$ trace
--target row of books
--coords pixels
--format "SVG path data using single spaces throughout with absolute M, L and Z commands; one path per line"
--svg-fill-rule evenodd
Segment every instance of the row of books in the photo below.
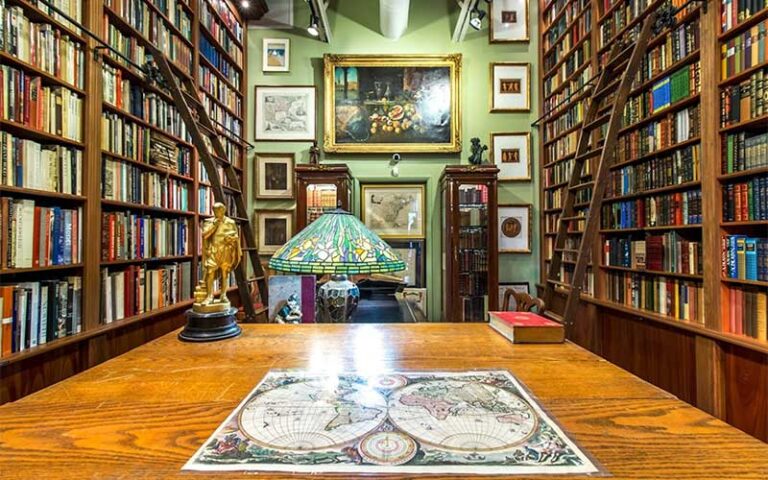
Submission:
M 191 221 L 187 218 L 160 218 L 128 212 L 102 212 L 102 228 L 101 249 L 103 261 L 142 259 L 175 256 L 182 256 L 190 254 L 191 250 L 189 234 Z
M 484 205 L 479 208 L 463 208 L 459 210 L 459 225 L 462 227 L 468 227 L 487 226 L 488 222 L 488 211 Z
M 626 195 L 688 182 L 698 181 L 700 177 L 700 170 L 699 145 L 697 144 L 673 152 L 669 154 L 624 167 L 610 172 L 609 182 L 606 191 L 606 197 Z
M 138 162 L 165 168 L 181 175 L 187 176 L 191 175 L 191 150 L 185 147 L 177 147 L 174 142 L 170 141 L 146 127 L 136 124 L 116 113 L 102 112 L 101 130 L 103 151 L 129 158 Z M 165 154 L 158 152 L 159 148 L 163 150 Z M 168 149 L 169 143 L 172 149 Z
M 562 85 L 567 84 L 562 90 L 567 91 L 567 90 L 574 91 L 580 88 L 592 79 L 593 72 L 591 62 L 579 65 L 578 69 L 579 73 L 572 72 L 568 74 L 564 72 L 559 72 L 544 79 L 543 86 L 544 97 L 548 98 L 556 89 L 560 89 Z
M 626 306 L 651 312 L 681 320 L 703 323 L 704 303 L 704 290 L 701 284 L 695 281 L 685 281 L 666 277 L 659 275 L 648 275 L 626 272 L 609 272 L 606 277 L 606 287 L 609 300 Z
M 603 48 L 612 43 L 613 37 L 631 22 L 647 8 L 653 2 L 650 0 L 630 0 L 611 12 L 610 16 L 600 23 L 599 30 L 600 48 Z
M 143 39 L 123 34 L 113 23 L 108 14 L 104 14 L 103 21 L 104 41 L 137 64 L 144 65 L 148 59 L 143 42 L 149 42 L 158 47 L 165 56 L 179 69 L 187 74 L 191 74 L 192 56 L 192 50 L 179 37 L 170 34 L 169 30 L 164 25 L 152 33 L 151 37 L 158 40 L 154 40 L 145 35 Z
M 562 38 L 558 37 L 552 38 L 555 30 L 548 32 L 544 40 L 544 50 L 545 54 L 543 60 L 545 71 L 553 66 L 579 42 L 590 35 L 591 25 L 591 8 L 586 13 L 577 19 L 573 25 L 569 27 L 570 29 Z M 553 45 L 548 45 L 550 38 L 558 43 Z
M 337 204 L 337 190 L 336 186 L 331 184 L 323 185 L 314 184 L 308 186 L 306 192 L 306 202 L 307 208 L 336 208 Z
M 470 228 L 468 229 L 462 229 L 459 236 L 458 243 L 458 249 L 488 249 L 488 235 L 487 228 Z
M 554 16 L 557 9 L 549 9 L 546 15 L 551 16 L 549 21 L 544 21 L 546 32 L 543 36 L 542 41 L 543 51 L 549 50 L 554 44 L 566 31 L 571 25 L 574 19 L 586 9 L 588 10 L 581 18 L 591 16 L 591 7 L 590 3 L 581 1 L 570 1 L 565 7 L 565 13 L 558 17 Z M 579 22 L 578 29 L 582 29 L 582 22 Z M 586 22 L 587 30 L 591 22 Z
M 54 87 L 43 85 L 43 79 L 6 65 L 0 65 L 0 110 L 2 119 L 19 123 L 31 128 L 76 141 L 82 141 L 82 125 L 83 99 L 69 89 L 60 86 Z
M 0 132 L 0 185 L 12 186 L 67 194 L 82 195 L 82 150 L 66 146 L 53 144 L 44 144 L 14 136 L 10 132 Z
M 242 114 L 242 97 L 208 67 L 201 64 L 199 68 L 199 83 L 205 92 L 209 94 L 235 112 Z
M 102 271 L 102 321 L 106 324 L 168 306 L 190 298 L 192 273 L 190 261 L 150 267 L 143 265 L 132 265 L 122 270 L 111 271 L 105 267 Z
M 463 186 L 459 189 L 458 196 L 459 204 L 487 204 L 488 200 L 488 187 L 484 185 L 477 185 L 475 186 Z
M 576 148 L 580 132 L 577 130 L 560 137 L 555 141 L 544 146 L 544 163 L 545 165 L 564 157 L 573 154 Z
M 482 296 L 461 296 L 461 309 L 459 321 L 464 322 L 482 322 L 486 321 L 488 306 L 488 298 L 486 294 Z
M 215 199 L 211 187 L 201 185 L 198 190 L 198 212 L 200 215 L 211 216 L 213 215 L 213 204 L 215 203 Z M 234 195 L 225 192 L 223 202 L 226 207 L 229 216 L 236 216 L 237 209 Z
M 82 209 L 42 206 L 30 199 L 18 199 L 7 197 L 0 197 L 0 269 L 29 268 L 76 264 L 81 262 L 82 242 Z
M 561 265 L 559 278 L 562 283 L 572 284 L 575 268 L 575 264 L 571 263 L 565 263 Z M 588 268 L 583 280 L 582 287 L 582 293 L 590 296 L 594 294 L 594 274 L 590 267 Z
M 753 73 L 748 79 L 736 85 L 727 86 L 721 90 L 721 128 L 768 114 L 768 80 L 768 68 Z
M 225 58 L 218 49 L 204 36 L 200 36 L 199 41 L 199 47 L 200 53 L 217 71 L 221 75 L 231 83 L 236 89 L 240 90 L 241 80 L 241 76 L 238 70 L 231 64 Z
M 0 328 L 0 357 L 7 357 L 15 353 L 36 347 L 40 345 L 81 332 L 82 328 L 82 282 L 80 277 L 70 276 L 57 280 L 39 281 L 0 285 L 0 312 L 2 316 Z
M 458 257 L 458 265 L 461 273 L 471 273 L 486 272 L 488 268 L 488 259 L 487 242 L 486 245 L 482 245 L 479 249 L 472 248 L 468 249 L 459 248 Z
M 768 340 L 768 304 L 768 293 L 763 290 L 734 288 L 726 288 L 721 296 L 723 316 L 723 330 L 738 335 L 743 335 L 764 341 Z
M 722 188 L 723 204 L 723 220 L 727 222 L 750 221 L 768 220 L 768 175 L 760 175 L 743 182 L 725 184 Z
M 153 12 L 153 8 L 160 10 L 165 17 L 181 32 L 182 36 L 191 42 L 192 36 L 192 19 L 185 9 L 175 1 L 157 0 L 147 0 L 153 5 L 152 9 L 147 5 L 146 0 L 105 0 L 104 4 L 112 9 L 117 15 L 126 20 L 139 31 L 143 32 L 148 28 L 152 28 L 152 22 L 158 20 L 154 18 Z
M 176 35 L 161 15 L 147 7 L 143 0 L 123 0 L 127 5 L 135 7 L 129 12 L 124 12 L 117 16 L 133 28 L 142 36 L 144 40 L 151 43 L 187 73 L 191 73 L 192 49 L 186 42 L 191 41 L 191 27 L 186 38 Z M 118 0 L 105 0 L 104 5 L 113 9 L 115 5 L 122 3 Z M 105 14 L 105 22 L 109 22 L 109 16 Z
M 768 7 L 766 0 L 721 0 L 721 31 L 726 32 L 734 27 L 751 18 L 762 10 Z
M 551 190 L 545 190 L 544 195 L 544 208 L 546 209 L 561 208 L 565 199 L 567 186 L 565 185 L 559 188 Z M 579 205 L 590 201 L 592 194 L 592 187 L 585 187 L 577 190 L 575 194 L 575 200 L 574 204 L 578 207 Z
M 241 167 L 242 160 L 241 158 L 242 148 L 243 148 L 241 144 L 233 142 L 226 136 L 222 134 L 218 137 L 225 151 L 227 160 L 237 167 Z
M 216 163 L 216 171 L 220 181 L 222 185 L 226 186 L 230 186 L 228 178 L 224 170 L 224 166 Z M 210 184 L 211 182 L 206 168 L 202 164 L 198 169 L 198 175 L 200 183 Z
M 635 86 L 647 81 L 663 72 L 674 64 L 695 52 L 699 49 L 700 30 L 698 20 L 677 26 L 666 35 L 664 43 L 661 44 L 648 51 L 643 58 L 640 70 L 635 80 Z
M 244 31 L 243 26 L 237 18 L 230 8 L 229 3 L 225 0 L 199 0 L 199 7 L 198 11 L 202 11 L 206 5 L 210 6 L 217 13 L 219 18 L 230 31 L 234 33 L 235 39 L 242 44 Z
M 83 45 L 49 23 L 36 23 L 26 16 L 24 8 L 17 6 L 7 6 L 4 0 L 0 0 L 0 51 L 5 52 L 78 88 L 83 88 L 85 75 L 85 62 L 83 50 Z
M 636 269 L 643 269 L 661 272 L 699 275 L 703 273 L 702 243 L 698 241 L 689 241 L 676 232 L 668 232 L 661 235 L 650 235 L 641 240 L 634 240 L 630 238 L 614 238 L 606 239 L 603 245 L 604 265 Z
M 102 163 L 102 198 L 106 199 L 177 210 L 186 210 L 190 209 L 189 198 L 189 182 L 181 181 L 153 171 L 146 171 L 132 164 L 104 157 Z
M 620 229 L 683 225 L 698 225 L 702 223 L 702 213 L 701 190 L 696 189 L 687 191 L 653 196 L 618 202 L 613 202 L 603 205 L 601 220 L 603 229 Z
M 767 52 L 768 20 L 754 26 L 747 31 L 726 42 L 721 45 L 721 79 L 725 80 L 730 77 L 738 74 L 743 71 L 765 63 L 768 59 Z
M 722 173 L 726 174 L 764 167 L 768 167 L 768 132 L 763 133 L 740 132 L 735 134 L 728 134 L 724 136 L 722 146 L 723 152 L 721 158 L 721 169 Z
M 210 99 L 212 98 L 206 95 L 203 98 L 203 104 L 209 116 L 214 122 L 227 128 L 230 132 L 240 136 L 242 133 L 242 120 L 229 112 Z
M 238 65 L 242 65 L 243 61 L 243 53 L 238 43 L 230 35 L 229 31 L 218 21 L 218 17 L 212 13 L 209 8 L 201 8 L 199 11 L 199 20 L 202 25 L 219 44 L 219 45 Z
M 557 116 L 548 118 L 545 122 L 544 139 L 547 141 L 555 137 L 562 132 L 573 127 L 578 123 L 582 121 L 585 113 L 585 102 L 577 102 L 567 107 L 569 108 Z
M 189 136 L 186 125 L 175 106 L 156 93 L 152 92 L 147 92 L 140 86 L 122 77 L 122 70 L 105 65 L 102 69 L 103 100 L 113 106 L 143 120 L 167 133 L 188 141 Z
M 84 2 L 81 0 L 50 0 L 45 3 L 34 1 L 35 7 L 61 24 L 69 28 L 80 35 L 80 28 L 74 23 L 68 20 L 66 17 L 72 18 L 75 22 L 81 23 L 83 18 L 82 11 Z
M 690 65 L 686 65 L 670 75 L 654 83 L 650 91 L 645 91 L 629 100 L 625 106 L 623 120 L 626 126 L 640 121 L 651 115 L 695 94 L 700 91 L 700 73 L 699 62 Z
M 723 235 L 721 242 L 722 273 L 725 278 L 759 281 L 768 281 L 768 238 L 749 237 L 742 235 Z
M 667 114 L 658 121 L 652 122 L 643 127 L 631 131 L 619 137 L 616 149 L 616 162 L 623 162 L 630 161 L 668 147 L 699 137 L 701 121 L 699 104 L 688 108 Z
M 488 287 L 487 284 L 487 277 L 486 272 L 477 272 L 476 274 L 470 275 L 460 275 L 458 279 L 459 287 L 459 295 L 470 297 L 481 297 L 487 294 Z
M 568 78 L 585 63 L 590 61 L 592 53 L 591 46 L 591 42 L 589 38 L 587 38 L 573 51 L 564 60 L 553 72 L 550 72 L 557 62 L 551 61 L 543 64 L 545 73 L 550 77 L 556 75 L 563 79 Z
M 565 182 L 570 180 L 575 164 L 575 159 L 571 158 L 567 160 L 559 162 L 545 169 L 543 173 L 543 182 L 545 188 Z M 590 175 L 594 169 L 593 164 L 599 160 L 599 157 L 593 157 L 586 160 L 582 169 L 582 176 Z

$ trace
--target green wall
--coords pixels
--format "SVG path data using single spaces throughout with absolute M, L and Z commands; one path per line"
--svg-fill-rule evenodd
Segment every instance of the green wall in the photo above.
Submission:
M 500 183 L 499 203 L 534 203 L 534 218 L 538 218 L 537 137 L 530 124 L 537 116 L 538 95 L 537 52 L 537 2 L 530 2 L 531 43 L 489 44 L 486 21 L 481 32 L 470 29 L 462 43 L 452 43 L 451 36 L 460 10 L 455 0 L 411 0 L 408 30 L 398 41 L 389 40 L 379 33 L 378 0 L 334 0 L 328 13 L 334 41 L 329 45 L 310 37 L 304 29 L 309 19 L 309 8 L 303 0 L 295 0 L 294 23 L 298 27 L 291 30 L 270 30 L 250 28 L 247 33 L 248 90 L 250 102 L 247 107 L 248 139 L 253 142 L 253 90 L 255 85 L 314 85 L 318 86 L 317 139 L 322 146 L 323 116 L 323 55 L 327 53 L 344 54 L 418 54 L 461 53 L 463 57 L 462 82 L 462 140 L 465 150 L 459 154 L 403 154 L 399 178 L 391 177 L 389 163 L 392 154 L 323 154 L 321 161 L 331 163 L 347 163 L 356 181 L 421 182 L 427 184 L 427 279 L 429 316 L 432 321 L 441 320 L 441 219 L 438 192 L 439 177 L 445 164 L 468 163 L 470 138 L 477 136 L 490 145 L 490 132 L 532 131 L 533 182 Z M 532 64 L 532 113 L 489 114 L 489 63 L 500 61 L 524 61 Z M 538 278 L 538 222 L 534 221 L 533 254 L 500 254 L 499 267 L 500 281 L 528 281 L 532 290 Z M 262 40 L 264 38 L 290 38 L 290 72 L 261 72 Z M 249 176 L 254 173 L 253 152 L 295 152 L 297 163 L 308 163 L 308 143 L 260 142 L 249 156 Z M 273 209 L 294 208 L 294 201 L 268 201 L 251 199 L 252 209 Z M 359 182 L 355 187 L 354 210 L 359 214 Z

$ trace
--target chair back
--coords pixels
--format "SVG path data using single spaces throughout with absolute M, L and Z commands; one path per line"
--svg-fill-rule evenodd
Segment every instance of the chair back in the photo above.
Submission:
M 515 311 L 522 312 L 529 312 L 536 308 L 538 314 L 543 314 L 545 307 L 545 303 L 542 299 L 535 297 L 523 292 L 518 292 L 510 288 L 505 290 L 502 305 L 502 311 L 510 311 L 511 299 L 514 298 L 515 302 Z

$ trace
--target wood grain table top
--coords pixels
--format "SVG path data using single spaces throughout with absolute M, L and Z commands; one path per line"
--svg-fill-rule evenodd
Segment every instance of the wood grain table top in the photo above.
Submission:
M 485 324 L 442 324 L 396 325 L 245 325 L 242 337 L 211 344 L 180 343 L 174 332 L 78 375 L 18 401 L 0 407 L 0 477 L 4 479 L 88 479 L 253 478 L 254 474 L 182 472 L 180 468 L 270 369 L 298 368 L 342 371 L 507 369 L 521 380 L 571 436 L 616 479 L 662 478 L 687 479 L 768 479 L 768 446 L 573 344 L 549 345 L 512 345 Z M 299 475 L 259 474 L 258 478 L 295 478 Z

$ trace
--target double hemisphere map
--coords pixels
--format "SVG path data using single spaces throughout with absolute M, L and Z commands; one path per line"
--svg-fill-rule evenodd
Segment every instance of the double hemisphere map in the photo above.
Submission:
M 586 474 L 599 472 L 594 464 L 543 411 L 508 371 L 443 372 L 398 372 L 369 377 L 352 373 L 326 376 L 297 371 L 270 371 L 263 380 L 205 443 L 185 466 L 184 470 L 227 471 L 237 470 L 310 472 L 314 473 L 347 472 L 514 474 Z

